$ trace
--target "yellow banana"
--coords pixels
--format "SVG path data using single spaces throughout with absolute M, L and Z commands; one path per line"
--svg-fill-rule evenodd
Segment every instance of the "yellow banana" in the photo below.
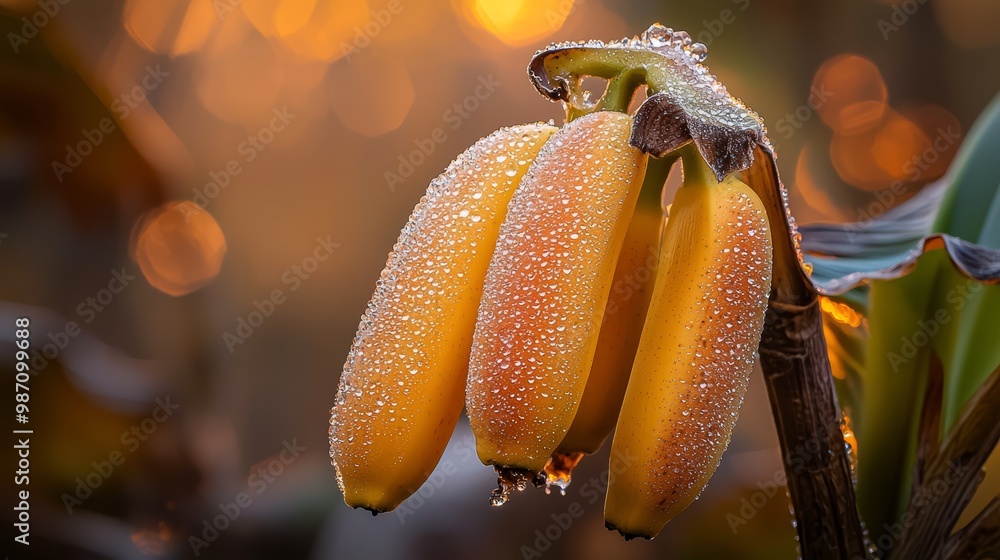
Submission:
M 363 317 L 342 374 L 330 425 L 330 453 L 346 503 L 378 512 L 392 510 L 423 483 L 435 467 L 451 435 L 461 411 L 472 336 L 483 283 L 509 201 L 526 170 L 556 128 L 540 123 L 502 129 L 474 144 L 433 181 L 403 229 Z
M 759 124 L 699 66 L 705 52 L 684 33 L 653 25 L 643 36 L 614 43 L 557 44 L 537 53 L 528 70 L 537 90 L 549 99 L 565 101 L 568 122 L 561 130 L 541 123 L 503 129 L 482 140 L 458 157 L 431 185 L 400 235 L 362 320 L 342 374 L 330 426 L 331 456 L 346 503 L 376 512 L 392 510 L 417 489 L 435 469 L 465 403 L 481 461 L 496 468 L 500 480 L 492 503 L 504 503 L 510 491 L 543 479 L 564 489 L 578 460 L 600 448 L 614 426 L 612 456 L 626 471 L 614 468 L 605 503 L 605 523 L 627 537 L 651 537 L 696 498 L 715 471 L 730 438 L 746 390 L 759 343 L 771 280 L 771 236 L 763 203 L 750 188 L 731 175 L 719 182 L 692 144 L 681 148 L 686 177 L 672 204 L 673 214 L 665 227 L 658 194 L 678 142 L 701 142 L 719 169 L 746 168 L 748 142 L 761 142 Z M 633 132 L 634 119 L 625 112 L 642 83 L 658 94 L 642 105 L 643 125 Z M 607 77 L 607 88 L 598 101 L 589 101 L 581 76 Z M 647 156 L 629 144 L 634 132 L 637 144 L 667 157 L 647 168 Z
M 607 525 L 628 537 L 654 537 L 669 520 L 695 500 L 715 470 L 731 435 L 752 369 L 763 324 L 771 277 L 771 239 L 763 202 L 749 187 L 731 176 L 719 184 L 696 154 L 686 159 L 686 177 L 673 202 L 661 252 L 659 272 L 612 445 L 612 456 L 629 458 L 630 468 L 610 481 L 604 513 Z
M 648 194 L 644 190 L 633 214 L 615 270 L 610 294 L 605 310 L 593 363 L 579 407 L 569 430 L 546 465 L 547 483 L 563 489 L 569 484 L 572 470 L 584 455 L 597 451 L 615 426 L 625 393 L 636 350 L 638 346 L 654 284 L 660 235 L 664 216 L 659 197 L 663 176 Z
M 481 461 L 497 467 L 502 478 L 520 472 L 521 480 L 539 473 L 570 427 L 585 388 L 616 263 L 640 189 L 647 157 L 628 144 L 633 118 L 618 112 L 596 112 L 567 123 L 544 147 L 512 199 L 486 279 L 472 349 L 467 390 L 467 408 Z M 494 503 L 502 503 L 503 496 L 494 495 Z

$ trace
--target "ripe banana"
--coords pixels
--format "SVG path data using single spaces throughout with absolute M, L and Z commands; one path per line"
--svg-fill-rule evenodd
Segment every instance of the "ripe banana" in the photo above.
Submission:
M 651 537 L 696 498 L 717 467 L 730 438 L 756 356 L 771 282 L 771 236 L 764 205 L 750 188 L 731 175 L 719 182 L 692 143 L 675 151 L 677 141 L 705 142 L 715 165 L 731 170 L 748 164 L 745 141 L 761 141 L 757 119 L 728 119 L 745 109 L 705 77 L 703 55 L 686 34 L 655 25 L 641 36 L 614 43 L 556 44 L 537 54 L 528 70 L 537 90 L 550 99 L 565 101 L 568 123 L 561 129 L 539 123 L 503 129 L 476 143 L 432 183 L 398 238 L 362 320 L 343 371 L 330 425 L 330 453 L 346 503 L 376 512 L 392 510 L 424 483 L 443 453 L 465 402 L 481 462 L 495 467 L 500 480 L 492 503 L 504 503 L 510 491 L 543 479 L 564 488 L 578 460 L 599 448 L 616 425 L 611 455 L 627 467 L 610 478 L 605 507 L 606 524 L 628 537 Z M 659 194 L 669 165 L 678 154 L 684 159 L 686 176 L 665 229 Z M 653 90 L 674 95 L 644 107 L 658 113 L 637 130 L 627 112 L 635 91 L 645 82 Z M 585 74 L 609 79 L 604 95 L 592 103 L 582 89 Z M 652 161 L 629 142 L 634 133 L 660 147 L 647 148 L 666 157 Z M 716 120 L 741 140 L 701 129 Z
M 461 412 L 471 342 L 483 283 L 509 200 L 527 169 L 556 128 L 542 123 L 500 129 L 463 152 L 433 183 L 414 210 L 391 253 L 361 323 L 342 374 L 330 425 L 330 452 L 341 490 L 348 505 L 380 512 L 392 510 L 425 482 L 440 458 Z
M 619 112 L 596 112 L 567 123 L 543 148 L 512 199 L 486 279 L 471 353 L 466 406 L 482 463 L 497 466 L 502 480 L 512 473 L 531 478 L 542 470 L 548 458 L 569 430 L 587 382 L 613 274 L 640 189 L 647 157 L 628 144 L 633 118 Z
M 719 184 L 695 152 L 692 157 L 685 157 L 685 182 L 674 199 L 661 250 L 659 272 L 613 442 L 612 456 L 632 458 L 630 468 L 610 481 L 605 508 L 606 524 L 626 536 L 652 538 L 674 516 L 695 500 L 714 472 L 729 441 L 746 390 L 760 338 L 771 280 L 771 239 L 765 210 L 759 196 L 732 175 Z
M 645 320 L 648 305 L 652 295 L 657 266 L 657 258 L 664 213 L 659 200 L 665 174 L 659 174 L 651 181 L 653 173 L 651 162 L 639 201 L 633 214 L 615 270 L 610 294 L 605 310 L 593 363 L 579 407 L 569 430 L 546 465 L 547 482 L 564 490 L 570 481 L 572 470 L 584 455 L 593 453 L 599 449 L 616 424 Z

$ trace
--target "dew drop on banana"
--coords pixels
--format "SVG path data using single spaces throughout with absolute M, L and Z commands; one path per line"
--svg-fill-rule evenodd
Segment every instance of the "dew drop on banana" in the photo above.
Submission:
M 479 141 L 451 163 L 445 172 L 433 180 L 400 234 L 377 283 L 375 293 L 364 314 L 342 373 L 330 424 L 330 453 L 346 503 L 376 511 L 390 511 L 421 486 L 438 462 L 462 410 L 469 353 L 482 286 L 508 203 L 522 176 L 556 128 L 540 123 L 502 129 Z
M 628 144 L 633 119 L 625 114 L 599 111 L 572 121 L 552 137 L 528 172 L 514 196 L 487 275 L 472 349 L 467 394 L 467 407 L 480 459 L 486 464 L 538 473 L 569 429 L 587 381 L 615 265 L 640 189 L 647 158 Z
M 606 523 L 627 536 L 654 537 L 666 522 L 696 499 L 714 472 L 729 441 L 749 381 L 764 320 L 771 279 L 771 240 L 764 205 L 750 187 L 731 177 L 720 184 L 686 184 L 676 193 L 660 257 L 660 268 L 612 446 L 612 457 L 628 459 L 628 468 L 609 485 L 605 509 Z

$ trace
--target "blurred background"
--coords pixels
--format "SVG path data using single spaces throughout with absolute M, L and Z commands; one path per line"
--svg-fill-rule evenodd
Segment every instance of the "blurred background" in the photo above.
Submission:
M 703 497 L 652 542 L 625 542 L 602 527 L 603 492 L 609 475 L 607 452 L 584 461 L 565 497 L 530 489 L 498 509 L 487 504 L 496 477 L 475 458 L 468 424 L 462 422 L 436 475 L 398 511 L 376 517 L 343 505 L 328 458 L 327 428 L 337 380 L 360 317 L 400 228 L 430 180 L 473 141 L 504 125 L 561 118 L 561 108 L 536 94 L 524 71 L 534 51 L 553 40 L 614 39 L 639 33 L 655 21 L 686 31 L 709 47 L 709 68 L 766 121 L 798 222 L 871 220 L 942 175 L 972 121 L 1000 88 L 1000 0 L 852 0 L 808 3 L 783 0 L 633 1 L 553 0 L 0 0 L 0 246 L 0 347 L 13 357 L 15 316 L 31 318 L 32 367 L 30 421 L 11 428 L 31 428 L 31 549 L 5 545 L 12 557 L 81 558 L 796 558 L 795 541 L 769 406 L 759 375 L 755 375 L 733 442 Z M 4 526 L 12 543 L 14 485 L 5 473 Z M 7 469 L 18 464 L 12 445 L 3 445 Z M 4 358 L 0 370 L 13 377 L 13 360 Z M 3 401 L 14 402 L 8 383 Z

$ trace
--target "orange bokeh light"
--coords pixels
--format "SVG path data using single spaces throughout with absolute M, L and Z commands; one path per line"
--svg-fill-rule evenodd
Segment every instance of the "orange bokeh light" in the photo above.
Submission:
M 847 183 L 862 189 L 872 191 L 882 190 L 889 187 L 893 181 L 893 177 L 880 167 L 874 157 L 874 146 L 877 135 L 878 129 L 850 135 L 835 133 L 829 145 L 830 158 L 838 176 Z
M 858 444 L 855 432 L 854 431 L 851 418 L 845 413 L 842 420 L 841 429 L 845 444 L 849 445 L 851 451 L 849 455 L 851 461 L 852 469 L 856 468 L 858 456 Z
M 1000 33 L 997 33 L 997 23 L 1000 19 L 1000 3 L 995 0 L 939 0 L 933 4 L 942 28 L 949 39 L 961 47 L 969 49 L 975 49 L 1000 44 Z
M 174 536 L 168 525 L 164 522 L 160 521 L 155 529 L 149 528 L 138 529 L 131 534 L 131 540 L 133 544 L 141 553 L 154 556 L 161 556 L 165 555 Z
M 331 69 L 332 85 L 330 98 L 331 106 L 342 123 L 353 131 L 368 137 L 376 137 L 397 129 L 409 113 L 414 101 L 414 88 L 408 71 L 404 65 L 392 59 L 380 55 L 366 53 L 366 64 L 343 64 Z
M 292 0 L 282 0 L 273 6 L 273 14 L 263 27 L 265 32 L 273 31 L 292 52 L 308 58 L 333 61 L 351 51 L 352 42 L 359 29 L 367 24 L 371 16 L 367 3 L 363 0 L 310 0 L 303 2 Z
M 925 183 L 936 179 L 944 174 L 960 143 L 959 137 L 961 130 L 957 119 L 947 110 L 935 105 L 923 105 L 898 112 L 889 108 L 879 126 L 858 134 L 835 133 L 830 145 L 830 156 L 838 175 L 845 181 L 864 190 L 878 190 L 890 187 L 894 181 Z
M 813 79 L 812 88 L 817 97 L 817 110 L 824 123 L 834 131 L 843 134 L 856 134 L 870 129 L 879 123 L 884 115 L 888 98 L 888 91 L 880 71 L 872 61 L 864 57 L 851 54 L 845 54 L 830 58 L 818 69 Z
M 843 213 L 834 200 L 814 178 L 810 163 L 815 154 L 812 144 L 806 144 L 802 149 L 797 158 L 792 192 L 799 194 L 809 206 L 821 212 L 824 219 L 845 217 Z
M 871 100 L 867 100 L 849 104 L 841 109 L 837 118 L 837 131 L 846 134 L 856 134 L 870 129 L 882 121 L 888 107 L 884 102 Z
M 189 201 L 173 201 L 164 204 L 148 214 L 137 223 L 132 245 L 133 258 L 138 264 L 144 276 L 153 287 L 169 295 L 178 296 L 188 294 L 208 284 L 219 274 L 227 246 L 224 234 L 215 219 L 199 206 Z
M 316 6 L 317 0 L 242 0 L 241 6 L 249 21 L 265 36 L 289 35 L 299 30 L 308 23 Z
M 196 1 L 186 2 L 152 2 L 136 0 L 128 0 L 124 10 L 124 25 L 130 36 L 139 44 L 149 51 L 163 53 L 173 57 L 190 52 L 201 47 L 219 24 L 219 18 L 211 2 Z
M 836 339 L 836 333 L 831 329 L 830 325 L 824 322 L 823 327 L 824 337 L 827 341 L 828 347 L 828 355 L 831 366 L 831 373 L 834 378 L 842 380 L 846 378 L 846 369 L 840 354 L 835 350 L 839 345 Z
M 536 42 L 559 30 L 563 25 L 574 5 L 574 0 L 458 0 L 455 5 L 458 13 L 473 26 L 485 30 L 509 46 L 522 46 Z
M 924 104 L 917 106 L 905 107 L 901 108 L 900 112 L 919 127 L 930 142 L 930 146 L 919 155 L 916 165 L 919 170 L 919 180 L 928 181 L 941 177 L 947 170 L 961 143 L 962 127 L 957 117 L 948 110 L 938 105 L 930 104 Z
M 830 157 L 839 176 L 845 181 L 857 187 L 871 191 L 880 190 L 891 187 L 894 181 L 913 182 L 928 182 L 943 173 L 943 156 L 935 150 L 933 139 L 913 120 L 890 108 L 878 126 L 860 133 L 853 134 L 835 133 L 830 145 Z
M 377 38 L 379 43 L 385 45 L 396 45 L 421 41 L 434 34 L 434 27 L 444 11 L 440 2 L 407 2 L 403 0 L 368 0 L 369 6 L 373 13 L 373 20 L 363 28 L 364 35 L 351 40 L 359 47 L 364 48 L 366 40 L 373 41 Z
M 284 79 L 283 69 L 278 56 L 267 41 L 258 35 L 251 33 L 240 41 L 238 48 L 214 48 L 202 58 L 196 76 L 196 93 L 205 108 L 221 120 L 236 124 L 255 122 L 267 114 L 276 106 Z
M 820 297 L 820 302 L 821 310 L 836 322 L 847 325 L 851 327 L 861 327 L 864 318 L 847 304 L 834 301 L 830 298 L 826 297 Z
M 913 180 L 915 162 L 924 150 L 931 147 L 930 140 L 915 123 L 893 111 L 886 119 L 877 132 L 872 146 L 874 159 L 877 164 L 883 171 L 894 179 L 903 180 Z

